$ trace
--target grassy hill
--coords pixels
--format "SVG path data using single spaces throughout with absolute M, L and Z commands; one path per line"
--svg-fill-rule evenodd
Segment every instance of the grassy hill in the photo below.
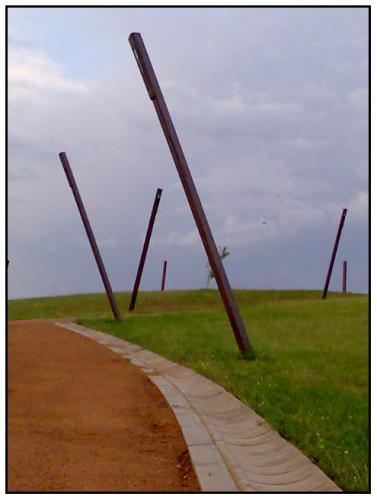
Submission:
M 118 293 L 116 297 L 124 317 L 120 323 L 113 320 L 105 295 L 97 294 L 8 301 L 8 319 L 51 318 L 68 316 L 77 318 L 83 325 L 108 332 L 144 346 L 149 349 L 191 368 L 220 384 L 261 415 L 283 436 L 303 451 L 346 491 L 367 491 L 369 487 L 369 361 L 368 296 L 361 294 L 343 294 L 331 293 L 325 301 L 321 300 L 321 291 L 277 291 L 239 290 L 234 292 L 257 358 L 253 361 L 240 358 L 234 338 L 217 291 L 207 290 L 187 291 L 141 292 L 134 313 L 127 314 L 130 293 Z

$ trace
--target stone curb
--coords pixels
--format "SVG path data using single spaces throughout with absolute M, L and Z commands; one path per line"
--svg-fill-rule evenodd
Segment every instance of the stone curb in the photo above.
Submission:
M 341 492 L 340 488 L 333 482 L 300 451 L 284 439 L 252 410 L 218 385 L 191 370 L 143 348 L 137 345 L 100 331 L 92 330 L 72 322 L 55 322 L 56 325 L 78 333 L 105 345 L 144 371 L 162 393 L 173 411 L 182 430 L 201 489 L 206 492 L 214 491 L 231 492 L 242 491 L 267 492 Z

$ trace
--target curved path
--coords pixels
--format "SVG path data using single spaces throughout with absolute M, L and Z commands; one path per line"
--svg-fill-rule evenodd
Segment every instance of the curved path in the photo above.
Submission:
M 48 320 L 10 321 L 8 328 L 8 462 L 7 492 L 63 492 L 170 491 L 179 492 L 200 490 L 181 430 L 169 406 L 160 392 L 144 373 L 116 354 L 89 339 L 58 327 Z
M 106 345 L 114 352 L 125 357 L 145 371 L 165 396 L 181 426 L 201 488 L 206 491 L 303 492 L 340 492 L 340 488 L 332 481 L 300 451 L 284 439 L 259 416 L 248 407 L 218 385 L 188 369 L 170 361 L 141 347 L 110 335 L 71 323 L 59 325 Z

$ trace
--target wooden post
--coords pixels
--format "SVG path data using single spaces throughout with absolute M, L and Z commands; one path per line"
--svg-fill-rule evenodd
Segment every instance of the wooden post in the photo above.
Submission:
M 167 261 L 165 260 L 163 264 L 162 282 L 161 283 L 161 291 L 164 291 L 165 289 L 166 272 L 167 268 Z
M 221 296 L 241 354 L 252 353 L 250 342 L 220 257 L 209 225 L 193 180 L 183 151 L 153 68 L 140 33 L 132 33 L 129 37 L 129 41 L 134 54 L 150 98 L 153 103 L 181 181 L 195 221 Z
M 162 193 L 162 189 L 158 188 L 155 197 L 150 218 L 148 225 L 144 243 L 136 276 L 133 291 L 130 302 L 129 307 L 129 311 L 133 311 L 135 306 L 139 287 L 142 275 L 147 253 L 152 232 L 156 216 Z
M 96 241 L 85 209 L 77 186 L 69 163 L 65 152 L 61 152 L 59 156 L 68 181 L 71 188 L 89 241 L 105 288 L 108 299 L 115 319 L 120 320 L 121 318 L 120 312 L 112 290 L 111 285 L 106 272 Z
M 331 257 L 327 275 L 323 292 L 322 299 L 325 299 L 327 295 L 329 285 L 334 264 L 339 242 L 343 227 L 345 219 L 347 213 L 347 209 L 343 209 L 342 215 L 341 216 L 337 233 Z
M 343 274 L 342 285 L 342 289 L 343 293 L 346 293 L 347 291 L 347 261 L 343 261 Z

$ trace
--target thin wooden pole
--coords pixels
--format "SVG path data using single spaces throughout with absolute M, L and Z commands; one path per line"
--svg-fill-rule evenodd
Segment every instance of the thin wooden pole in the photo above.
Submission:
M 347 291 L 347 261 L 343 261 L 343 272 L 342 285 L 342 289 L 343 293 L 346 293 Z
M 129 41 L 137 62 L 149 96 L 153 103 L 174 161 L 199 232 L 221 296 L 241 354 L 251 353 L 251 345 L 234 296 L 231 288 L 210 228 L 184 154 L 153 68 L 140 33 L 132 33 L 129 37 Z
M 167 266 L 167 261 L 165 260 L 163 264 L 162 282 L 161 283 L 161 291 L 164 291 L 165 289 L 166 274 Z
M 347 209 L 343 209 L 338 228 L 335 241 L 334 246 L 331 257 L 327 275 L 323 292 L 322 299 L 326 298 L 330 281 L 335 260 L 338 247 L 340 238 L 344 224 L 345 218 L 347 213 Z
M 129 311 L 133 311 L 135 307 L 139 287 L 149 246 L 150 241 L 156 216 L 158 209 L 162 193 L 162 189 L 158 188 L 155 197 L 150 218 L 148 225 L 144 243 L 138 267 L 133 290 L 129 306 Z
M 112 290 L 111 285 L 109 280 L 97 245 L 90 223 L 83 203 L 76 183 L 69 163 L 65 152 L 61 152 L 59 156 L 68 181 L 73 193 L 83 224 L 99 270 L 105 289 L 113 314 L 116 320 L 120 320 L 121 318 L 120 312 Z

